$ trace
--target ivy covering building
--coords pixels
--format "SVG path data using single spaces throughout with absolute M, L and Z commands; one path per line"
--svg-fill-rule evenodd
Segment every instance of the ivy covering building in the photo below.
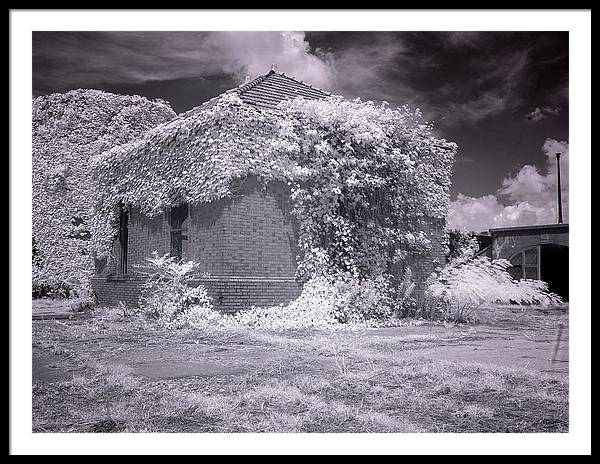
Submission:
M 206 274 L 197 276 L 207 287 L 216 307 L 231 312 L 255 305 L 286 303 L 299 294 L 303 282 L 316 274 L 342 272 L 361 278 L 386 275 L 393 279 L 409 268 L 418 284 L 422 284 L 435 267 L 444 263 L 446 248 L 445 228 L 455 144 L 434 137 L 431 125 L 422 122 L 420 111 L 340 98 L 274 70 L 150 130 L 135 140 L 102 153 L 93 160 L 97 212 L 93 218 L 92 238 L 97 270 L 92 282 L 101 304 L 127 303 L 136 306 L 141 283 L 140 268 L 153 251 L 197 262 Z
M 87 287 L 94 270 L 92 254 L 90 247 L 91 229 L 90 221 L 93 214 L 95 201 L 94 186 L 89 161 L 91 157 L 136 138 L 151 128 L 174 118 L 176 115 L 167 103 L 162 101 L 150 101 L 143 97 L 117 95 L 96 90 L 83 90 L 79 89 L 62 94 L 58 93 L 37 97 L 32 101 L 32 217 L 33 267 L 32 280 L 34 296 L 50 295 L 65 296 Z

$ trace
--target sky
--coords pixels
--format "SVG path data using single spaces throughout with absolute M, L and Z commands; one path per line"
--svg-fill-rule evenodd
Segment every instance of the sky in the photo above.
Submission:
M 459 149 L 454 167 L 448 228 L 481 232 L 496 227 L 555 223 L 557 219 L 556 186 L 556 153 L 561 152 L 561 174 L 563 189 L 563 214 L 568 221 L 568 32 L 157 32 L 33 32 L 33 96 L 82 88 L 93 88 L 121 94 L 134 94 L 167 100 L 176 112 L 181 113 L 243 82 L 246 76 L 255 77 L 269 71 L 271 67 L 335 94 L 364 100 L 387 101 L 392 107 L 406 105 L 421 109 L 426 120 L 433 122 L 436 135 L 458 143 Z

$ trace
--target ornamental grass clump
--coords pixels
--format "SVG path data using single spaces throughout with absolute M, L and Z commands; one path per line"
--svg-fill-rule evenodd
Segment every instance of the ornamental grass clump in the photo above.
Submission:
M 490 303 L 510 304 L 547 307 L 560 305 L 564 303 L 559 296 L 549 291 L 546 283 L 539 280 L 514 280 L 507 270 L 511 267 L 510 262 L 502 259 L 492 260 L 486 257 L 476 257 L 474 258 L 457 258 L 430 276 L 425 294 L 424 311 L 431 318 L 438 318 L 461 322 L 472 320 L 475 310 L 483 304 Z

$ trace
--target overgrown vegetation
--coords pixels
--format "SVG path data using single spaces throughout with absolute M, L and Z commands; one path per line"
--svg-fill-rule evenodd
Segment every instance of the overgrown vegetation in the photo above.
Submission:
M 116 95 L 95 90 L 80 90 L 59 94 L 46 95 L 35 98 L 32 103 L 32 237 L 33 273 L 32 277 L 33 297 L 68 297 L 81 294 L 88 286 L 93 269 L 92 249 L 90 245 L 91 225 L 95 201 L 93 175 L 88 163 L 91 157 L 117 145 L 127 142 L 139 136 L 148 129 L 173 118 L 175 114 L 166 103 L 135 96 Z
M 192 281 L 198 278 L 197 268 L 198 264 L 191 261 L 179 262 L 174 258 L 168 255 L 160 256 L 155 252 L 152 257 L 147 259 L 148 265 L 143 267 L 144 270 L 139 272 L 145 277 L 140 302 L 140 308 L 146 317 L 168 327 L 179 327 L 205 319 L 210 320 L 213 311 L 211 301 L 204 286 L 196 284 Z
M 299 275 L 306 282 L 315 276 L 314 269 L 331 273 L 349 273 L 358 278 L 376 278 L 388 274 L 392 265 L 430 251 L 433 234 L 441 232 L 448 206 L 451 168 L 456 145 L 434 137 L 431 125 L 422 121 L 420 112 L 405 107 L 393 110 L 384 105 L 332 97 L 323 101 L 294 100 L 281 105 L 279 112 L 265 111 L 244 104 L 234 92 L 219 97 L 187 116 L 153 129 L 136 141 L 113 149 L 97 157 L 94 162 L 99 200 L 93 239 L 98 255 L 108 257 L 115 232 L 116 212 L 119 204 L 134 207 L 151 216 L 184 202 L 191 204 L 209 202 L 229 196 L 232 180 L 252 175 L 267 183 L 271 180 L 286 181 L 290 186 L 294 214 L 300 226 L 299 243 L 300 252 Z
M 448 253 L 449 260 L 453 260 L 457 258 L 467 258 L 474 257 L 479 250 L 479 244 L 474 233 L 458 230 L 453 230 L 448 232 L 449 240 L 449 255 Z
M 223 314 L 213 309 L 212 302 L 205 287 L 198 282 L 198 264 L 191 261 L 178 261 L 167 254 L 162 257 L 155 252 L 139 272 L 145 277 L 140 303 L 140 312 L 147 318 L 169 328 L 191 327 L 198 328 L 239 326 L 277 330 L 289 330 L 311 328 L 327 329 L 340 323 L 360 323 L 370 320 L 379 320 L 389 318 L 394 311 L 389 282 L 383 277 L 360 281 L 349 273 L 343 274 L 314 277 L 306 283 L 300 296 L 288 305 L 263 308 L 256 307 L 232 316 Z
M 325 329 L 332 328 L 342 323 L 347 324 L 360 324 L 367 321 L 376 320 L 383 320 L 392 316 L 394 310 L 389 283 L 384 277 L 360 280 L 348 273 L 334 275 L 314 277 L 304 284 L 301 295 L 296 299 L 287 305 L 263 308 L 255 308 L 239 313 L 236 317 L 236 321 L 246 326 L 276 330 L 283 330 L 313 328 Z
M 333 274 L 322 273 L 313 277 L 305 283 L 299 297 L 288 304 L 270 307 L 255 307 L 233 315 L 223 314 L 215 310 L 205 287 L 198 282 L 198 264 L 191 261 L 180 262 L 168 255 L 160 256 L 155 252 L 142 272 L 145 281 L 139 308 L 144 316 L 160 325 L 171 328 L 192 327 L 199 329 L 240 326 L 272 330 L 295 330 L 313 328 L 324 330 L 343 328 L 342 324 L 355 328 L 367 325 L 402 325 L 402 318 L 412 318 L 463 323 L 474 320 L 477 308 L 484 304 L 511 304 L 546 307 L 562 305 L 562 300 L 558 296 L 549 292 L 544 282 L 531 280 L 514 281 L 507 270 L 511 263 L 504 260 L 491 261 L 486 257 L 456 259 L 436 272 L 429 278 L 423 297 L 417 300 L 412 296 L 415 288 L 410 269 L 406 270 L 398 286 L 392 286 L 388 276 L 361 279 L 348 272 Z
M 438 270 L 429 278 L 424 301 L 425 311 L 429 312 L 431 317 L 438 317 L 459 322 L 467 322 L 472 318 L 475 310 L 483 304 L 497 303 L 523 305 L 534 305 L 544 307 L 562 305 L 563 301 L 559 296 L 548 291 L 548 286 L 544 281 L 525 279 L 515 281 L 507 270 L 511 267 L 510 262 L 502 259 L 492 260 L 486 257 L 464 257 L 455 259 L 446 266 Z

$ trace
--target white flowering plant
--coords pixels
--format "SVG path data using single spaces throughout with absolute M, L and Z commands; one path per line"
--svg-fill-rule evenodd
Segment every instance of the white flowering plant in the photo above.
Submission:
M 305 283 L 299 297 L 288 304 L 270 307 L 254 307 L 250 310 L 238 313 L 235 318 L 238 323 L 250 327 L 274 330 L 282 330 L 305 329 L 309 328 L 326 329 L 337 327 L 341 324 L 360 324 L 366 321 L 388 319 L 393 313 L 394 307 L 388 278 L 383 276 L 375 278 L 360 280 L 348 273 L 339 273 L 335 275 L 321 275 L 312 278 Z

